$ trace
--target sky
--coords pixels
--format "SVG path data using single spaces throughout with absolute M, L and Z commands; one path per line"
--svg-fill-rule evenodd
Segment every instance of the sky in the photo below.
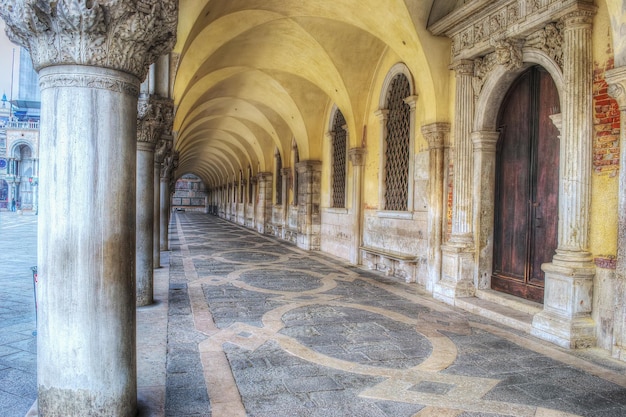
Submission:
M 20 47 L 9 41 L 5 33 L 5 26 L 4 21 L 0 18 L 0 99 L 5 93 L 8 99 L 10 99 L 11 91 L 11 73 L 12 55 L 14 49 L 15 51 L 14 73 L 13 94 L 14 100 L 18 96 L 19 70 Z

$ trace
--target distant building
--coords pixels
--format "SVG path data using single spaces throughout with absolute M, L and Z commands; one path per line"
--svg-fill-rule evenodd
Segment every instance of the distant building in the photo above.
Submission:
M 207 193 L 205 186 L 201 179 L 192 174 L 186 174 L 176 181 L 175 190 L 172 199 L 172 209 L 174 210 L 181 209 L 193 211 L 204 211 Z
M 0 209 L 12 209 L 12 200 L 15 200 L 17 210 L 37 210 L 37 188 L 39 176 L 39 131 L 40 109 L 40 94 L 37 75 L 32 66 L 30 56 L 23 48 L 20 53 L 19 98 L 14 100 L 7 99 L 6 94 L 3 95 L 0 107 Z

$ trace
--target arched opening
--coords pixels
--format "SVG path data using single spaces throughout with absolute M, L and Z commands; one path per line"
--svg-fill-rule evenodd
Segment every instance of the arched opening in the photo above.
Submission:
M 513 83 L 505 97 L 498 116 L 497 127 L 500 133 L 496 153 L 493 272 L 491 282 L 493 289 L 543 303 L 544 289 L 544 275 L 540 265 L 551 261 L 558 243 L 559 146 L 559 132 L 549 116 L 560 113 L 559 94 L 554 81 L 546 70 L 536 64 L 523 72 Z

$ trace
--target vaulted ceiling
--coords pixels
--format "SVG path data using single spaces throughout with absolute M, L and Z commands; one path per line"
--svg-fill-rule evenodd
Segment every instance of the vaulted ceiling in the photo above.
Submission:
M 352 141 L 357 141 L 370 114 L 368 107 L 373 99 L 371 89 L 374 77 L 379 68 L 382 57 L 391 52 L 414 71 L 419 69 L 418 93 L 430 98 L 445 90 L 447 74 L 440 74 L 449 55 L 448 42 L 434 37 L 426 31 L 432 0 L 335 0 L 329 1 L 275 0 L 181 0 L 178 39 L 175 51 L 181 55 L 174 87 L 174 98 L 177 111 L 173 129 L 177 132 L 175 146 L 181 155 L 177 174 L 193 173 L 201 177 L 208 186 L 222 185 L 249 167 L 255 172 L 271 171 L 276 148 L 281 152 L 284 166 L 291 166 L 290 153 L 293 141 L 297 142 L 300 160 L 321 159 L 322 143 L 327 126 L 326 120 L 331 106 L 336 105 L 345 116 Z M 434 121 L 447 111 L 433 103 L 421 110 L 424 118 Z

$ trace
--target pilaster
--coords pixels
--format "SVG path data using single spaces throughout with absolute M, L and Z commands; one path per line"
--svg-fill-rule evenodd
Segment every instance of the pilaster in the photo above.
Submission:
M 257 232 L 264 234 L 269 226 L 271 221 L 272 209 L 272 183 L 273 174 L 270 172 L 262 172 L 257 174 L 258 186 L 258 195 L 256 228 Z
M 453 189 L 452 226 L 452 233 L 449 241 L 441 247 L 442 253 L 442 271 L 441 278 L 434 286 L 433 297 L 449 304 L 454 304 L 454 300 L 459 297 L 473 296 L 475 292 L 474 282 L 475 266 L 472 207 L 473 203 L 472 193 L 473 169 L 473 152 L 471 138 L 474 110 L 474 94 L 472 84 L 474 69 L 474 61 L 466 60 L 461 60 L 450 66 L 456 73 L 455 109 L 454 142 L 455 151 Z
M 474 226 L 478 264 L 477 266 L 478 272 L 475 278 L 475 285 L 477 289 L 485 289 L 490 288 L 490 284 L 493 261 L 493 239 L 494 207 L 495 203 L 494 190 L 496 166 L 496 148 L 500 133 L 493 131 L 472 132 L 472 138 L 474 154 L 474 180 L 473 184 L 474 204 Z
M 425 288 L 429 293 L 433 292 L 435 284 L 441 279 L 442 256 L 441 252 L 442 238 L 442 227 L 444 220 L 443 200 L 444 188 L 444 145 L 451 129 L 449 123 L 433 123 L 422 126 L 421 131 L 429 146 L 429 194 L 428 198 L 429 204 L 428 211 L 428 249 L 427 256 L 429 277 Z
M 613 344 L 612 351 L 613 356 L 622 360 L 626 360 L 626 305 L 623 301 L 626 296 L 626 169 L 623 169 L 626 164 L 626 67 L 619 67 L 606 72 L 606 80 L 609 85 L 609 94 L 617 100 L 620 110 L 620 154 L 621 168 L 619 172 L 618 213 L 618 225 L 616 275 L 618 281 L 616 299 L 617 301 L 615 311 Z
M 321 161 L 308 160 L 298 162 L 296 166 L 298 173 L 299 184 L 298 188 L 299 192 L 298 219 L 298 229 L 297 246 L 306 250 L 320 250 L 321 216 L 320 210 L 321 196 Z
M 10 39 L 28 49 L 39 78 L 41 93 L 40 162 L 40 190 L 38 233 L 38 322 L 37 359 L 38 413 L 43 416 L 105 416 L 128 417 L 137 415 L 135 315 L 135 237 L 137 104 L 140 82 L 155 59 L 172 48 L 176 31 L 178 2 L 173 0 L 73 2 L 66 1 L 0 0 L 0 15 L 5 21 Z
M 563 16 L 563 62 L 564 87 L 561 139 L 561 157 L 560 166 L 558 244 L 552 263 L 542 265 L 545 277 L 544 310 L 534 316 L 532 334 L 561 346 L 571 348 L 595 346 L 595 326 L 591 317 L 593 288 L 593 279 L 595 275 L 595 267 L 588 249 L 588 236 L 592 164 L 591 151 L 593 134 L 592 117 L 592 97 L 593 65 L 591 32 L 594 10 L 577 10 Z
M 352 234 L 352 243 L 350 249 L 350 262 L 356 265 L 361 264 L 360 253 L 360 248 L 362 244 L 362 232 L 363 228 L 362 224 L 363 214 L 363 174 L 365 162 L 366 148 L 361 147 L 357 148 L 351 148 L 348 152 L 348 157 L 353 167 L 353 184 L 352 189 L 353 193 L 352 204 L 353 221 Z

